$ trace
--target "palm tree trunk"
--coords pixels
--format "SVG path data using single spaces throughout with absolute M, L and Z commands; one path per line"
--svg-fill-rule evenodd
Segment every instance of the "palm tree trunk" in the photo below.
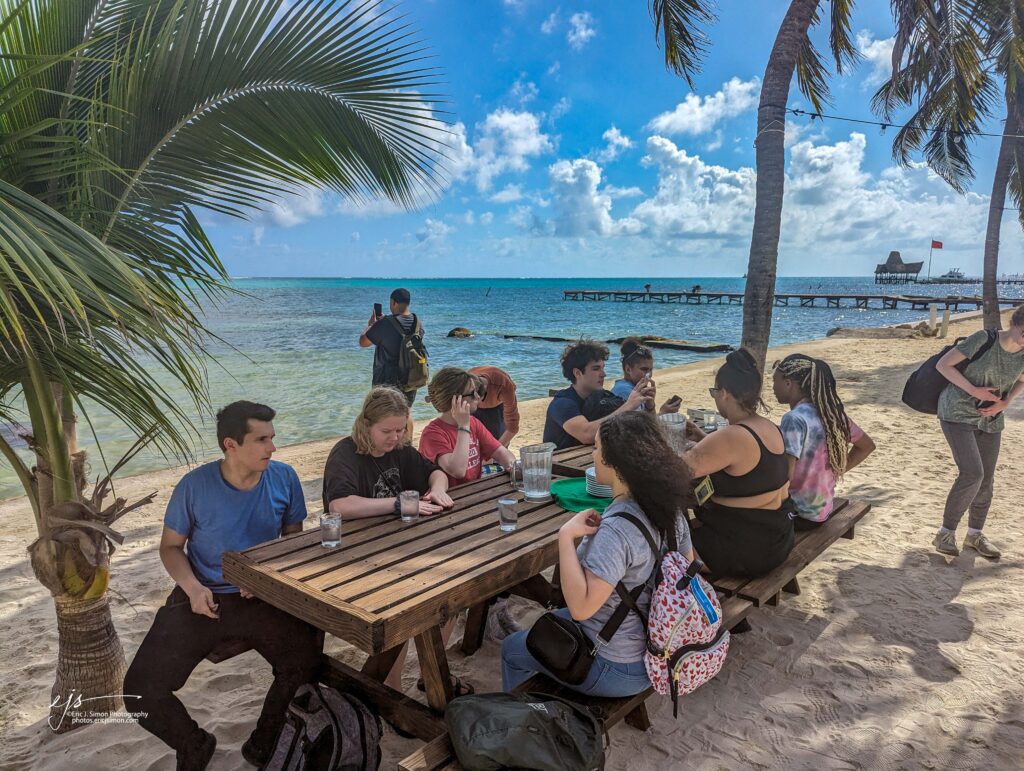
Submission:
M 760 96 L 755 144 L 756 150 L 756 193 L 753 231 L 749 257 L 743 311 L 742 345 L 750 350 L 763 372 L 770 335 L 774 298 L 784 190 L 785 160 L 785 110 L 799 52 L 820 0 L 792 0 L 781 25 L 767 64 Z
M 122 705 L 121 693 L 126 667 L 124 652 L 111 619 L 108 596 L 95 599 L 84 599 L 61 596 L 54 597 L 58 626 L 58 654 L 56 680 L 51 693 L 50 727 L 57 732 L 69 731 L 83 724 L 75 721 L 75 712 L 87 717 L 91 713 L 106 713 L 119 710 Z
M 1012 99 L 1008 99 L 1006 118 L 995 170 L 989 208 L 983 263 L 983 308 L 984 328 L 998 330 L 1002 328 L 1000 309 L 998 302 L 998 288 L 997 281 L 1000 232 L 1010 172 L 1014 157 L 1014 145 L 1017 141 L 1015 136 L 1017 129 L 1016 110 Z

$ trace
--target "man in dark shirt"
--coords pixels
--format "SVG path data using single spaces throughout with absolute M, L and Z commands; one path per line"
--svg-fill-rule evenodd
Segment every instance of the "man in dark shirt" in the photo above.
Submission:
M 563 375 L 571 383 L 570 387 L 556 393 L 547 411 L 542 441 L 555 443 L 557 449 L 594 444 L 599 425 L 605 418 L 590 421 L 583 414 L 583 405 L 589 395 L 604 388 L 605 374 L 605 363 L 609 355 L 609 350 L 605 345 L 588 339 L 566 347 L 561 358 Z M 650 394 L 648 388 L 636 387 L 622 405 L 611 414 L 635 410 Z
M 388 317 L 378 318 L 372 315 L 365 330 L 360 336 L 359 343 L 361 347 L 376 346 L 375 350 L 372 377 L 372 385 L 391 385 L 402 391 L 411 406 L 415 399 L 416 390 L 405 390 L 399 369 L 399 358 L 403 336 Z M 400 288 L 393 291 L 390 296 L 390 311 L 406 335 L 413 331 L 417 317 L 409 311 L 411 295 L 407 289 Z

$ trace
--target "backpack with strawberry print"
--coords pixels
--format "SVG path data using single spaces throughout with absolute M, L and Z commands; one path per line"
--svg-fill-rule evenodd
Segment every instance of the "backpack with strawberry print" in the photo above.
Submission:
M 668 534 L 668 549 L 664 554 L 642 522 L 631 514 L 624 512 L 617 514 L 629 521 L 643 533 L 657 559 L 654 571 L 655 584 L 646 621 L 647 647 L 645 666 L 654 689 L 660 694 L 672 696 L 674 717 L 678 715 L 678 697 L 691 692 L 714 677 L 721 669 L 729 648 L 730 634 L 722 623 L 722 610 L 716 592 L 700 574 L 702 563 L 697 560 L 690 562 L 678 551 L 675 531 Z

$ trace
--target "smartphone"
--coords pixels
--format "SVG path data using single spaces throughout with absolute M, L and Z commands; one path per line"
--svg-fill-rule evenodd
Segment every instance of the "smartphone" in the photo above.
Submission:
M 373 308 L 375 318 L 380 319 L 383 317 L 382 303 L 374 303 Z
M 678 395 L 673 395 L 668 401 L 670 404 L 675 405 L 681 403 L 681 397 Z

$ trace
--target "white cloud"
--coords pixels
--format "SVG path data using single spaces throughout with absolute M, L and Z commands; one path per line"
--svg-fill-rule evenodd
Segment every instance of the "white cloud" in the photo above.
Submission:
M 704 149 L 709 152 L 712 152 L 721 148 L 723 144 L 724 138 L 723 132 L 720 130 L 716 130 L 714 134 L 714 138 L 706 144 Z
M 494 178 L 508 171 L 525 172 L 529 167 L 529 159 L 553 151 L 554 147 L 549 136 L 542 132 L 538 115 L 525 111 L 515 111 L 505 108 L 501 108 L 487 116 L 484 122 L 477 126 L 478 133 L 475 145 L 475 167 L 477 188 L 482 191 L 489 189 Z
M 892 73 L 892 56 L 895 38 L 891 37 L 877 41 L 869 30 L 861 30 L 856 37 L 856 46 L 866 65 L 870 66 L 870 70 L 861 78 L 861 88 L 865 89 L 879 85 L 890 77 Z
M 500 191 L 490 196 L 489 200 L 496 203 L 511 203 L 521 200 L 523 196 L 520 185 L 514 184 L 509 184 Z
M 572 103 L 570 99 L 566 97 L 561 97 L 551 109 L 548 114 L 548 121 L 551 125 L 566 114 L 571 110 Z
M 252 245 L 258 247 L 262 245 L 263 238 L 265 234 L 265 226 L 261 225 L 258 225 L 253 228 L 251 237 Z
M 415 233 L 417 241 L 428 246 L 435 246 L 444 242 L 448 235 L 455 232 L 455 228 L 439 220 L 427 218 L 424 223 L 423 227 Z
M 324 212 L 325 192 L 312 188 L 306 188 L 296 193 L 286 195 L 269 206 L 266 212 L 275 224 L 284 227 L 292 227 L 302 223 L 311 218 L 321 216 Z
M 701 97 L 691 93 L 671 111 L 660 114 L 650 121 L 647 128 L 663 134 L 685 134 L 696 135 L 711 131 L 719 122 L 739 115 L 757 105 L 760 86 L 760 80 L 756 78 L 745 82 L 733 77 L 718 91 L 712 95 Z
M 566 39 L 569 44 L 574 50 L 579 51 L 596 35 L 596 29 L 593 25 L 595 20 L 590 13 L 585 11 L 573 14 L 569 20 L 570 27 L 567 33 Z
M 490 225 L 493 221 L 494 216 L 492 212 L 488 211 L 481 214 L 479 218 L 480 224 L 485 226 Z
M 361 234 L 357 231 L 353 231 L 350 236 L 350 241 L 353 243 L 358 243 L 361 239 Z
M 616 127 L 613 125 L 603 133 L 602 138 L 606 143 L 606 147 L 597 153 L 597 159 L 602 162 L 608 162 L 617 158 L 623 151 L 632 147 L 633 142 Z
M 443 138 L 447 147 L 443 149 L 445 157 L 444 167 L 451 180 L 455 181 L 465 179 L 472 171 L 475 161 L 473 148 L 468 143 L 465 125 L 460 121 L 449 127 L 448 134 Z
M 526 80 L 526 73 L 522 72 L 519 76 L 510 89 L 509 96 L 511 100 L 522 106 L 535 99 L 539 95 L 539 90 L 535 83 Z
M 614 199 L 626 198 L 643 196 L 643 190 L 637 186 L 623 187 L 619 187 L 611 185 L 606 185 L 602 192 Z
M 633 218 L 614 220 L 611 214 L 612 198 L 606 191 L 600 191 L 601 169 L 594 161 L 587 159 L 577 159 L 572 161 L 564 160 L 558 161 L 549 168 L 553 216 L 546 230 L 557 236 L 570 237 L 597 235 L 602 236 L 639 233 L 643 225 Z
M 553 34 L 557 29 L 561 22 L 559 12 L 560 11 L 556 9 L 545 19 L 540 28 L 541 33 L 547 35 Z
M 560 62 L 556 60 L 556 61 L 551 64 L 546 71 L 546 75 L 558 78 L 557 77 L 558 73 L 560 72 L 561 66 Z

